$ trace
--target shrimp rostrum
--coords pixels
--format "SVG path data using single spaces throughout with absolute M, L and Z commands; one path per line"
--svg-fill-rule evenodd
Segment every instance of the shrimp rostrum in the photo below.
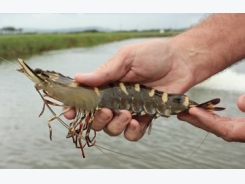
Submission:
M 34 70 L 27 65 L 22 59 L 18 59 L 18 61 L 22 67 L 18 71 L 25 74 L 27 77 L 35 83 L 35 87 L 44 102 L 44 105 L 40 116 L 44 111 L 46 105 L 55 116 L 48 121 L 48 123 L 50 130 L 50 138 L 52 141 L 52 131 L 50 122 L 56 119 L 60 121 L 68 130 L 67 138 L 72 138 L 76 147 L 81 149 L 83 157 L 85 157 L 84 150 L 83 150 L 85 146 L 93 146 L 95 143 L 96 132 L 94 130 L 92 139 L 90 133 L 94 117 L 97 111 L 102 108 L 110 108 L 115 114 L 120 113 L 120 110 L 126 110 L 130 111 L 132 115 L 150 115 L 152 118 L 145 128 L 149 127 L 149 134 L 150 132 L 153 121 L 159 117 L 168 117 L 183 112 L 187 112 L 192 107 L 196 106 L 212 112 L 213 111 L 218 111 L 226 109 L 224 108 L 214 106 L 220 102 L 220 99 L 218 98 L 199 104 L 194 101 L 190 100 L 188 96 L 181 94 L 170 94 L 138 84 L 117 82 L 102 86 L 97 87 L 93 87 L 77 83 L 74 79 L 53 71 L 43 70 L 38 68 Z M 59 117 L 72 108 L 76 109 L 76 117 L 69 125 L 64 122 Z M 66 110 L 59 114 L 54 113 L 49 105 L 65 107 Z M 85 140 L 84 144 L 81 140 Z

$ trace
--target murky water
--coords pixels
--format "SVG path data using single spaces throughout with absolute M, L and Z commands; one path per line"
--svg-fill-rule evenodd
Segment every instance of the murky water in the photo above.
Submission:
M 210 133 L 206 140 L 194 155 L 185 160 L 199 145 L 203 140 L 207 133 L 184 122 L 179 121 L 175 116 L 168 118 L 158 118 L 154 124 L 151 135 L 145 135 L 139 142 L 130 142 L 124 139 L 123 135 L 116 137 L 110 137 L 102 131 L 97 134 L 97 144 L 118 152 L 134 156 L 143 157 L 148 159 L 158 161 L 147 161 L 117 154 L 103 150 L 106 155 L 95 147 L 85 148 L 86 158 L 82 158 L 80 150 L 75 148 L 71 140 L 66 138 L 67 130 L 57 121 L 52 122 L 53 132 L 53 141 L 49 141 L 49 133 L 47 121 L 53 115 L 47 110 L 39 119 L 38 116 L 41 111 L 43 103 L 33 86 L 33 83 L 25 76 L 17 71 L 8 63 L 2 62 L 0 68 L 0 168 L 245 168 L 245 144 L 241 143 L 228 143 Z M 22 58 L 33 68 L 40 68 L 50 70 L 54 70 L 66 75 L 73 77 L 77 72 L 88 72 L 95 69 L 115 54 L 123 45 L 142 41 L 147 39 L 133 39 L 124 41 L 111 43 L 90 48 L 82 48 L 48 52 L 28 58 Z M 218 114 L 224 114 L 235 117 L 244 115 L 238 109 L 236 105 L 236 100 L 245 90 L 245 86 L 243 81 L 245 77 L 243 73 L 245 66 L 243 62 L 214 77 L 205 83 L 191 89 L 187 94 L 194 100 L 198 102 L 203 102 L 218 97 L 222 99 L 220 105 L 228 108 Z M 61 108 L 54 108 L 57 113 L 61 112 Z M 18 65 L 16 61 L 13 62 Z M 114 160 L 109 159 L 108 156 Z

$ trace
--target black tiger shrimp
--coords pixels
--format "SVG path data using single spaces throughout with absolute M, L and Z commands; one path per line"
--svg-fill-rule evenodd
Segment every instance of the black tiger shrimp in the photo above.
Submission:
M 68 130 L 67 138 L 72 138 L 73 142 L 77 148 L 80 148 L 82 152 L 82 156 L 85 157 L 84 148 L 86 145 L 90 147 L 95 145 L 96 132 L 94 131 L 94 135 L 90 139 L 90 133 L 94 117 L 97 111 L 102 108 L 108 108 L 117 113 L 122 109 L 130 111 L 132 115 L 151 115 L 152 118 L 147 125 L 150 134 L 152 124 L 154 120 L 160 117 L 168 117 L 183 112 L 188 111 L 190 108 L 195 106 L 210 111 L 220 111 L 226 109 L 222 107 L 215 107 L 221 100 L 218 98 L 199 104 L 183 94 L 170 94 L 139 84 L 117 82 L 102 86 L 97 87 L 93 87 L 77 83 L 74 79 L 53 71 L 43 70 L 38 68 L 34 70 L 27 65 L 22 59 L 17 59 L 22 68 L 16 70 L 26 75 L 29 79 L 35 83 L 35 87 L 44 102 L 44 105 L 40 117 L 44 111 L 46 105 L 54 116 L 54 117 L 48 120 L 48 124 L 50 131 L 50 138 L 52 141 L 52 135 L 51 122 L 56 119 L 62 123 Z M 76 109 L 76 117 L 69 125 L 62 121 L 59 117 L 72 108 Z M 50 105 L 66 107 L 66 110 L 59 114 L 54 113 L 50 106 Z M 85 139 L 85 143 L 81 142 Z M 50 99 L 55 100 L 55 102 L 50 100 Z

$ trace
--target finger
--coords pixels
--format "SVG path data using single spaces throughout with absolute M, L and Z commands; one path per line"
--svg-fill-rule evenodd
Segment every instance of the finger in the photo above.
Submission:
M 203 109 L 199 108 L 191 108 L 190 110 L 190 114 L 193 116 L 197 117 L 204 130 L 213 133 L 219 137 L 220 137 L 224 138 L 230 136 L 231 133 L 233 129 L 233 124 L 229 122 L 232 118 L 226 116 L 222 117 L 215 114 L 210 113 L 207 111 Z
M 113 114 L 111 110 L 106 108 L 103 108 L 99 110 L 96 114 L 92 125 L 92 129 L 96 131 L 99 131 L 103 129 L 111 120 L 113 116 Z
M 76 113 L 75 109 L 72 109 L 70 110 L 64 114 L 64 117 L 68 119 L 69 120 L 74 119 L 76 115 Z
M 131 61 L 130 50 L 128 49 L 120 49 L 124 51 L 122 51 L 118 52 L 115 56 L 105 63 L 98 68 L 94 71 L 90 73 L 79 73 L 75 75 L 75 79 L 77 82 L 93 86 L 99 86 L 108 83 L 116 81 L 123 77 L 127 72 L 130 68 Z
M 210 127 L 212 127 L 215 120 L 214 115 L 207 111 L 200 108 L 199 108 L 194 107 L 189 110 L 189 113 L 181 113 L 177 116 L 180 120 L 189 122 L 191 124 L 199 128 L 203 129 L 207 131 L 210 131 Z
M 189 113 L 181 113 L 177 115 L 178 119 L 182 121 L 186 121 L 188 122 L 190 121 L 192 125 L 196 126 L 197 127 L 201 128 L 200 126 L 202 125 L 199 121 L 198 115 L 197 117 L 193 116 L 195 112 L 195 114 L 200 113 L 201 112 L 195 111 L 193 112 L 192 110 L 192 115 Z M 222 118 L 222 120 L 232 120 L 232 118 L 228 116 L 223 116 L 219 118 Z M 213 115 L 217 117 L 220 117 L 217 115 L 211 114 L 212 113 L 208 112 L 204 110 L 201 110 L 208 113 L 208 117 L 210 115 L 210 113 L 212 117 Z M 198 109 L 200 109 L 199 107 Z M 239 119 L 238 117 L 237 119 Z M 241 119 L 243 119 L 242 117 Z
M 245 95 L 243 95 L 239 97 L 237 101 L 237 105 L 239 109 L 243 112 L 245 112 Z
M 200 126 L 200 128 L 201 128 L 209 132 L 210 130 L 212 133 L 213 128 L 214 130 L 214 125 L 216 120 L 215 115 L 203 109 L 194 107 L 189 110 L 190 115 L 191 115 L 199 120 L 198 122 Z
M 143 137 L 145 133 L 148 122 L 153 118 L 149 116 L 137 116 L 133 119 L 131 120 L 126 129 L 124 132 L 124 136 L 127 140 L 132 141 L 137 141 Z
M 177 118 L 182 121 L 185 121 L 189 123 L 198 128 L 202 128 L 203 129 L 198 119 L 198 118 L 193 116 L 188 113 L 181 113 L 177 115 Z
M 119 114 L 120 115 L 118 115 L 113 118 L 112 118 L 111 122 L 107 124 L 105 128 L 102 130 L 106 131 L 104 132 L 111 136 L 117 136 L 121 134 L 124 130 L 130 121 L 131 121 L 132 117 L 130 112 L 126 110 L 121 110 Z

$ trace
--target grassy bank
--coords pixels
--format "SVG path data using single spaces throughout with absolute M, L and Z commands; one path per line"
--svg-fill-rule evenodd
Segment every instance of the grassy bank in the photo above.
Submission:
M 8 59 L 26 56 L 27 55 L 31 55 L 40 53 L 45 51 L 76 47 L 87 47 L 105 43 L 127 39 L 131 38 L 150 37 L 163 37 L 172 36 L 177 34 L 180 32 L 167 32 L 163 33 L 155 32 L 115 32 L 111 33 L 84 33 L 62 34 L 32 34 L 10 35 L 0 35 L 0 56 Z

